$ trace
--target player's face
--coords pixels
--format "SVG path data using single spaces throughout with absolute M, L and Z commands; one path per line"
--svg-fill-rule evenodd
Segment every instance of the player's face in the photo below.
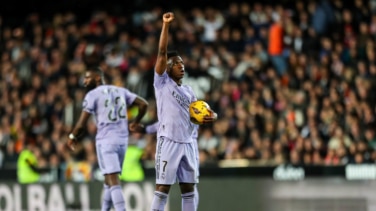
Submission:
M 179 80 L 183 78 L 185 73 L 185 70 L 184 63 L 181 57 L 180 56 L 170 57 L 171 62 L 170 60 L 169 65 L 169 72 L 168 72 L 171 78 L 172 78 L 175 80 Z
M 85 87 L 89 90 L 94 89 L 97 85 L 96 81 L 96 77 L 97 75 L 91 71 L 87 71 L 85 72 L 84 81 L 84 87 Z

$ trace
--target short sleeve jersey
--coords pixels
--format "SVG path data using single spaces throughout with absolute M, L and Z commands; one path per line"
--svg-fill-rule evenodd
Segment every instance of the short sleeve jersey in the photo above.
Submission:
M 127 110 L 128 106 L 132 104 L 136 98 L 137 95 L 124 88 L 111 85 L 101 85 L 86 94 L 83 103 L 83 110 L 95 116 L 96 124 L 97 128 L 96 141 L 117 144 L 126 143 L 128 139 L 129 134 L 128 127 L 128 121 Z
M 171 79 L 165 71 L 161 76 L 155 72 L 154 77 L 154 86 L 156 98 L 157 108 L 157 113 L 159 121 L 158 129 L 157 134 L 160 137 L 166 137 L 176 142 L 183 143 L 187 143 L 192 142 L 192 133 L 194 128 L 194 124 L 190 121 L 189 108 L 190 103 L 197 100 L 195 96 L 191 87 L 186 85 L 177 86 L 176 82 Z

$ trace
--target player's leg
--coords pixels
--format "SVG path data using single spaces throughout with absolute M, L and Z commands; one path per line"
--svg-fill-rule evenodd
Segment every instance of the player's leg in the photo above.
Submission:
M 182 202 L 182 211 L 194 211 L 196 210 L 196 206 L 194 198 L 195 197 L 194 188 L 195 184 L 193 183 L 179 183 L 180 188 L 181 192 Z
M 151 211 L 163 211 L 167 202 L 168 195 L 171 185 L 168 185 L 156 184 L 156 188 L 154 194 L 151 206 Z
M 119 173 L 113 173 L 109 174 L 106 174 L 105 177 L 108 178 L 110 185 L 110 189 L 111 197 L 113 204 L 114 207 L 116 211 L 125 211 L 125 206 L 126 206 L 122 189 L 119 178 Z
M 197 207 L 194 199 L 195 195 L 194 187 L 198 182 L 198 174 L 197 169 L 196 152 L 193 143 L 188 143 L 181 147 L 184 151 L 184 155 L 181 160 L 177 173 L 177 176 L 180 183 L 179 183 L 182 195 L 182 211 L 194 211 Z
M 151 208 L 152 211 L 163 211 L 165 206 L 167 202 L 167 199 L 171 185 L 175 183 L 176 179 L 176 173 L 180 158 L 179 154 L 176 153 L 176 149 L 179 147 L 177 143 L 172 142 L 164 137 L 159 137 L 157 141 L 157 150 L 155 156 L 156 181 L 156 190 L 155 190 Z
M 105 177 L 105 180 L 108 185 L 112 203 L 116 211 L 124 211 L 126 206 L 122 189 L 120 184 L 119 175 L 121 172 L 122 165 L 124 158 L 126 150 L 126 144 L 119 145 L 111 144 L 97 144 L 97 149 L 99 165 L 101 170 Z
M 104 211 L 108 211 L 111 209 L 112 205 L 111 193 L 110 186 L 109 182 L 107 177 L 105 175 L 105 180 L 103 189 L 102 202 L 101 210 Z M 101 146 L 98 143 L 96 146 L 96 149 L 98 157 L 98 163 L 101 170 L 102 174 L 104 174 L 105 169 L 104 165 L 105 161 L 103 161 L 104 158 Z
M 111 193 L 109 183 L 106 178 L 105 176 L 105 181 L 103 189 L 102 202 L 102 209 L 100 210 L 105 211 L 109 211 L 111 209 L 112 205 Z
M 197 186 L 197 184 L 195 184 L 194 187 L 194 201 L 196 208 L 196 210 L 198 210 L 199 198 L 199 194 Z

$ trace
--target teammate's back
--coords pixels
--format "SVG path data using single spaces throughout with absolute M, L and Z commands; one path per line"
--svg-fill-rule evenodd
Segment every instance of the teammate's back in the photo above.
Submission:
M 136 97 L 135 93 L 131 93 L 128 89 L 111 85 L 101 85 L 87 93 L 84 100 L 84 110 L 96 116 L 95 117 L 97 127 L 97 131 L 96 140 L 100 141 L 106 137 L 106 143 L 115 143 L 124 142 L 125 138 L 127 138 L 129 134 L 129 130 L 124 130 L 124 128 L 128 128 L 128 122 L 127 109 L 128 105 L 132 104 Z

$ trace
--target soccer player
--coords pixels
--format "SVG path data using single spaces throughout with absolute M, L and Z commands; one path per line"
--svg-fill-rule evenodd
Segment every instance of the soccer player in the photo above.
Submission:
M 146 112 L 148 105 L 146 100 L 125 88 L 104 84 L 103 72 L 98 68 L 90 68 L 85 71 L 84 84 L 89 90 L 84 98 L 82 111 L 78 121 L 69 136 L 67 144 L 70 149 L 74 150 L 78 139 L 82 134 L 90 115 L 95 115 L 97 129 L 96 140 L 96 148 L 99 166 L 105 178 L 104 185 L 104 190 L 102 202 L 102 210 L 110 210 L 112 204 L 116 211 L 121 211 L 125 210 L 125 203 L 124 198 L 120 184 L 119 175 L 122 170 L 122 166 L 128 143 L 129 130 L 136 127 L 140 127 L 140 121 Z M 128 126 L 127 107 L 131 105 L 138 106 L 138 114 L 132 122 Z
M 193 142 L 196 154 L 197 169 L 198 177 L 199 175 L 199 158 L 198 141 L 197 143 L 198 135 L 198 128 L 199 130 L 198 124 L 194 129 L 192 135 Z M 143 126 L 136 131 L 134 132 L 139 132 L 149 134 L 153 134 L 157 133 L 158 126 L 158 122 L 155 122 L 155 123 L 148 125 L 144 127 Z M 199 199 L 199 195 L 197 187 L 197 183 L 194 187 L 194 200 L 196 208 L 197 211 Z
M 163 211 L 165 206 L 171 185 L 178 181 L 180 186 L 182 201 L 182 211 L 191 211 L 196 210 L 194 199 L 194 186 L 198 181 L 197 165 L 194 145 L 192 135 L 195 125 L 190 121 L 189 108 L 190 103 L 197 100 L 197 99 L 191 87 L 186 85 L 182 85 L 182 79 L 185 73 L 184 62 L 177 52 L 167 52 L 169 24 L 174 20 L 174 14 L 170 12 L 163 14 L 163 23 L 159 43 L 157 59 L 155 64 L 154 85 L 157 107 L 157 114 L 159 121 L 157 135 L 157 146 L 155 158 L 156 178 L 156 187 L 151 207 L 151 211 Z M 211 115 L 204 118 L 206 123 L 215 121 L 217 117 L 216 113 L 211 110 Z

